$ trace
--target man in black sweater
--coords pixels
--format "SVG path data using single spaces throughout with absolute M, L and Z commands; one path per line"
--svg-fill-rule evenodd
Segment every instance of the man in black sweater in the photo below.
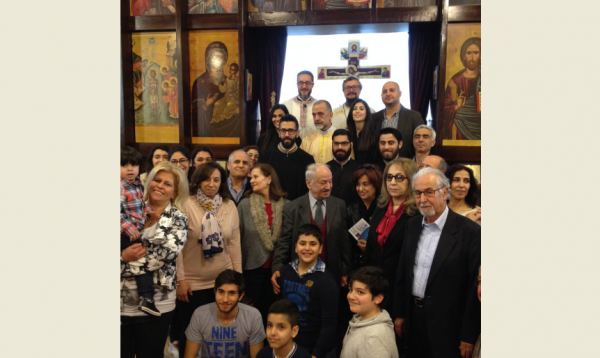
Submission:
M 334 159 L 326 163 L 329 167 L 332 173 L 332 190 L 330 194 L 345 201 L 348 208 L 354 201 L 359 199 L 358 195 L 351 181 L 352 174 L 358 169 L 359 164 L 351 158 L 351 153 L 353 148 L 353 144 L 350 132 L 345 129 L 338 129 L 333 133 L 332 140 L 332 148 Z
M 284 191 L 287 192 L 287 199 L 293 200 L 307 193 L 308 189 L 305 183 L 305 172 L 308 165 L 314 163 L 314 158 L 296 145 L 295 140 L 298 135 L 298 120 L 292 115 L 286 115 L 281 118 L 279 125 L 279 134 L 281 141 L 278 146 L 260 154 L 259 161 L 271 165 L 275 170 L 279 178 L 279 181 Z
M 325 265 L 319 257 L 322 249 L 322 239 L 321 230 L 314 224 L 304 224 L 298 230 L 298 239 L 294 250 L 299 257 L 281 269 L 281 276 L 277 279 L 278 287 L 274 285 L 275 291 L 281 290 L 281 295 L 286 299 L 296 303 L 300 312 L 299 324 L 300 328 L 295 340 L 297 344 L 308 350 L 315 358 L 323 358 L 334 349 L 338 306 L 338 287 L 332 274 L 326 270 Z

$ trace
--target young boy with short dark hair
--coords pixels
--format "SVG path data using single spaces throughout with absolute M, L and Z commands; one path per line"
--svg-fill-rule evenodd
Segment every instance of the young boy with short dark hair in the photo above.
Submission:
M 264 347 L 258 354 L 256 358 L 312 358 L 311 354 L 305 349 L 295 343 L 293 339 L 297 336 L 299 329 L 299 313 L 297 305 L 289 300 L 281 299 L 272 304 L 268 312 L 266 333 L 270 346 Z
M 306 349 L 315 357 L 320 358 L 324 357 L 334 349 L 338 306 L 338 286 L 332 274 L 326 270 L 325 265 L 319 258 L 322 248 L 322 239 L 320 229 L 314 224 L 303 224 L 298 231 L 298 238 L 295 251 L 299 257 L 283 268 L 277 282 L 281 289 L 281 293 L 284 298 L 295 303 L 299 310 L 299 331 L 295 340 L 298 345 Z
M 365 266 L 355 271 L 351 276 L 349 282 L 349 292 L 347 296 L 351 311 L 355 313 L 351 321 L 343 342 L 343 346 L 340 358 L 360 358 L 365 357 L 398 358 L 399 356 L 395 340 L 394 325 L 388 312 L 384 309 L 389 289 L 389 284 L 382 269 L 372 266 Z
M 121 179 L 120 210 L 121 242 L 121 251 L 136 243 L 142 243 L 140 236 L 140 232 L 144 227 L 146 220 L 146 215 L 150 213 L 152 209 L 143 201 L 143 186 L 139 179 L 139 168 L 142 162 L 142 155 L 135 149 L 129 146 L 121 148 L 121 168 L 120 173 Z M 135 276 L 137 291 L 140 297 L 138 309 L 148 314 L 156 316 L 161 316 L 160 311 L 156 307 L 154 301 L 153 274 L 148 273 Z

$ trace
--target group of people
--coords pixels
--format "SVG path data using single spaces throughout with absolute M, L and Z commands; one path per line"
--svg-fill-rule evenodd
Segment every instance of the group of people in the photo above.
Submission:
M 358 98 L 362 87 L 358 78 L 349 76 L 342 85 L 348 102 L 334 111 L 328 101 L 311 98 L 313 76 L 308 70 L 298 73 L 298 97 L 271 108 L 271 121 L 258 143 L 230 153 L 225 169 L 218 164 L 211 149 L 201 145 L 192 152 L 182 146 L 153 148 L 145 164 L 137 150 L 125 146 L 121 153 L 121 353 L 122 357 L 162 357 L 166 338 L 170 337 L 169 353 L 177 357 L 470 357 L 479 355 L 480 313 L 481 215 L 477 181 L 471 168 L 458 164 L 449 167 L 443 158 L 430 154 L 436 140 L 435 130 L 424 124 L 420 115 L 399 105 L 401 91 L 395 82 L 387 82 L 381 92 L 386 109 L 373 114 L 366 102 Z M 349 229 L 368 225 L 369 229 L 355 235 Z

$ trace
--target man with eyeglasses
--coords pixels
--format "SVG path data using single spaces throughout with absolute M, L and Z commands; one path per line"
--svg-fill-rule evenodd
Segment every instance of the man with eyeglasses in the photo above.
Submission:
M 420 170 L 427 168 L 431 168 L 440 170 L 444 174 L 448 166 L 447 163 L 442 157 L 434 155 L 430 155 L 426 157 L 418 164 L 419 171 Z
M 268 164 L 272 166 L 279 177 L 279 181 L 283 189 L 287 194 L 287 199 L 293 200 L 307 193 L 308 189 L 304 181 L 305 171 L 308 165 L 314 163 L 314 158 L 296 145 L 295 141 L 298 134 L 298 120 L 292 115 L 289 114 L 282 117 L 279 124 L 279 135 L 281 140 L 277 147 L 272 148 L 260 154 L 259 162 Z
M 345 99 L 345 103 L 338 107 L 333 110 L 333 118 L 332 120 L 333 124 L 336 128 L 345 129 L 347 128 L 347 119 L 348 115 L 352 109 L 354 102 L 360 95 L 362 89 L 362 85 L 358 77 L 354 76 L 348 76 L 343 82 L 343 92 Z M 370 107 L 371 113 L 375 113 L 372 107 L 371 109 Z
M 311 96 L 312 90 L 314 86 L 314 77 L 311 71 L 304 70 L 298 73 L 297 80 L 298 96 L 289 99 L 283 103 L 287 108 L 290 114 L 296 117 L 299 122 L 299 127 L 300 131 L 299 135 L 302 139 L 307 135 L 315 131 L 316 129 L 312 120 L 311 113 L 312 115 L 312 108 L 316 100 L 315 98 Z
M 457 357 L 470 358 L 481 329 L 481 305 L 474 294 L 481 261 L 481 227 L 472 221 L 450 210 L 447 206 L 446 201 L 450 185 L 449 181 L 441 171 L 431 168 L 426 168 L 414 174 L 412 187 L 417 205 L 422 216 L 416 216 L 410 219 L 407 224 L 395 288 L 395 300 L 393 316 L 395 320 L 395 331 L 400 336 L 407 335 L 408 357 Z
M 245 191 L 251 189 L 250 181 L 248 176 L 250 168 L 250 157 L 244 150 L 239 149 L 232 152 L 229 156 L 227 164 L 227 169 L 229 173 L 229 176 L 227 180 L 227 184 L 233 200 L 237 206 L 241 200 Z
M 351 153 L 353 148 L 352 135 L 347 129 L 338 129 L 334 131 L 332 139 L 332 150 L 334 158 L 330 161 L 326 163 L 329 167 L 332 173 L 332 182 L 333 184 L 331 194 L 332 195 L 345 201 L 347 206 L 350 206 L 352 202 L 357 201 L 359 197 L 351 181 L 352 174 L 359 168 L 359 163 L 351 158 Z
M 325 163 L 333 159 L 332 146 L 332 139 L 333 133 L 337 128 L 332 125 L 332 111 L 330 103 L 324 100 L 317 100 L 313 106 L 312 113 L 314 124 L 317 129 L 305 137 L 302 141 L 300 148 L 312 155 L 316 163 Z
M 420 113 L 406 108 L 400 104 L 400 98 L 402 93 L 397 83 L 391 81 L 384 84 L 382 91 L 382 100 L 386 108 L 374 114 L 372 118 L 375 132 L 378 132 L 381 128 L 385 128 L 389 127 L 398 129 L 402 135 L 405 144 L 400 151 L 400 157 L 411 158 L 415 157 L 415 150 L 413 146 L 413 133 L 417 127 L 425 123 Z

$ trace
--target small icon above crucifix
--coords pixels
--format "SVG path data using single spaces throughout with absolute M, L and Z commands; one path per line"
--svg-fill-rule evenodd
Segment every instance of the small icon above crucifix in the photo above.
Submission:
M 348 60 L 348 66 L 344 68 L 332 67 L 318 67 L 318 80 L 340 79 L 344 79 L 348 76 L 354 76 L 362 78 L 390 78 L 391 65 L 376 66 L 370 67 L 359 67 L 360 60 L 367 60 L 368 48 L 360 46 L 360 40 L 349 40 L 347 48 L 341 48 L 340 53 L 340 60 Z

